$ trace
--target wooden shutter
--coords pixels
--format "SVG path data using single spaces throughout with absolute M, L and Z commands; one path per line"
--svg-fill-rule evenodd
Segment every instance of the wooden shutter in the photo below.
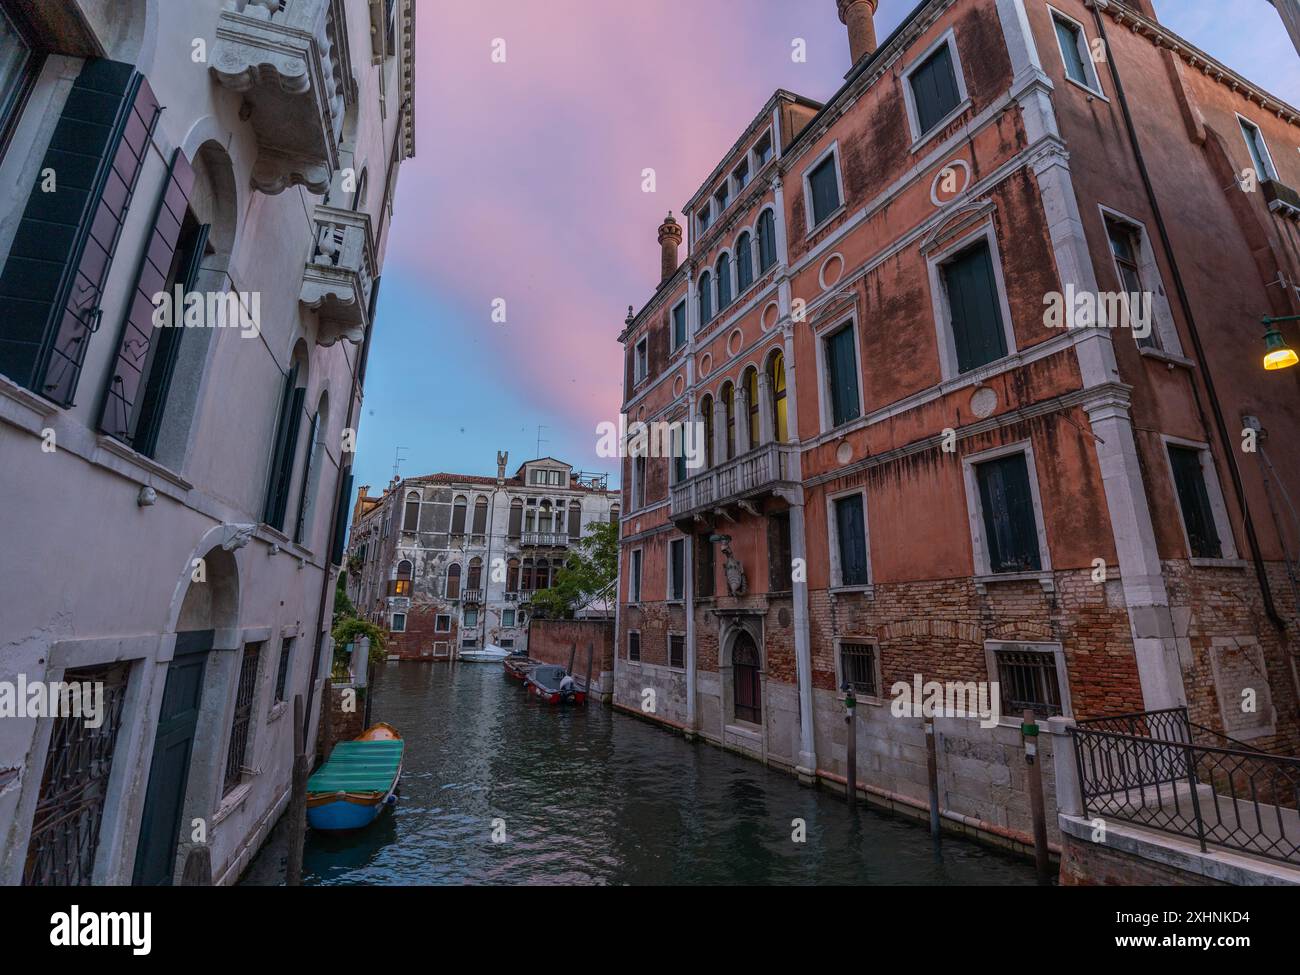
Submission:
M 713 543 L 709 539 L 707 535 L 697 536 L 698 542 L 696 551 L 697 581 L 698 596 L 713 596 L 715 592 L 715 563 Z
M 853 329 L 851 325 L 842 329 L 826 340 L 826 352 L 829 359 L 828 370 L 831 392 L 833 425 L 837 426 L 857 418 L 860 414 L 859 393 Z
M 311 484 L 317 456 L 317 441 L 320 434 L 320 415 L 318 410 L 312 417 L 301 486 L 294 536 L 294 541 L 303 543 L 306 527 L 306 520 L 309 508 Z
M 830 214 L 837 209 L 840 203 L 836 178 L 834 155 L 822 162 L 809 177 L 809 182 L 812 193 L 813 221 L 814 225 L 819 224 Z
M 961 255 L 944 266 L 944 277 L 948 298 L 959 372 L 963 373 L 1003 357 L 1007 354 L 1005 331 L 990 250 L 986 242 Z
M 0 372 L 62 406 L 72 405 L 89 338 L 99 327 L 103 289 L 161 108 L 147 81 L 128 64 L 99 59 L 87 61 L 70 91 L 16 232 L 7 262 L 0 276 L 0 305 L 5 309 L 0 329 Z M 53 172 L 58 191 L 44 192 L 43 173 Z
M 839 554 L 840 552 L 841 585 L 864 585 L 868 583 L 868 577 L 863 500 L 861 494 L 835 501 Z
M 1222 558 L 1221 543 L 1210 505 L 1199 450 L 1171 445 L 1169 451 L 1174 480 L 1193 558 Z
M 1053 20 L 1068 77 L 1082 85 L 1088 86 L 1088 78 L 1080 49 L 1079 28 L 1054 16 Z
M 335 512 L 334 535 L 332 542 L 331 564 L 338 566 L 342 564 L 345 540 L 349 522 L 348 510 L 350 505 L 353 480 L 352 469 L 350 465 L 341 472 Z
M 753 282 L 752 245 L 750 234 L 746 233 L 739 238 L 736 254 L 738 286 L 739 291 L 743 293 Z
M 451 528 L 452 535 L 462 535 L 465 533 L 466 513 L 466 501 L 462 498 L 455 501 L 453 505 L 453 510 Z
M 508 537 L 515 539 L 521 538 L 522 530 L 523 505 L 512 502 L 508 522 Z
M 581 518 L 581 505 L 577 502 L 571 502 L 568 511 L 568 519 L 567 526 L 568 536 L 571 541 L 575 541 L 580 539 L 582 535 Z
M 485 498 L 480 497 L 475 503 L 472 526 L 472 534 L 479 535 L 485 534 L 487 521 L 488 509 L 488 504 Z
M 278 530 L 283 530 L 300 426 L 306 388 L 297 385 L 299 367 L 296 362 L 286 377 L 272 461 L 266 506 L 266 523 Z
M 672 311 L 673 320 L 674 348 L 678 348 L 685 344 L 687 328 L 686 329 L 687 308 L 685 302 L 681 302 Z
M 670 598 L 677 599 L 684 598 L 685 580 L 685 540 L 672 540 L 670 544 L 671 568 L 671 587 Z
M 774 217 L 771 210 L 765 210 L 758 220 L 759 246 L 759 262 L 761 271 L 765 271 L 776 262 Z
M 926 133 L 946 117 L 961 100 L 957 84 L 949 46 L 945 43 L 919 68 L 910 76 L 919 128 L 922 134 Z
M 991 572 L 1007 572 L 1038 571 L 1041 567 L 1036 520 L 1025 454 L 1014 455 L 980 464 L 977 469 L 986 539 Z
M 775 592 L 792 590 L 792 559 L 790 535 L 790 515 L 784 512 L 770 516 L 768 524 L 769 588 Z

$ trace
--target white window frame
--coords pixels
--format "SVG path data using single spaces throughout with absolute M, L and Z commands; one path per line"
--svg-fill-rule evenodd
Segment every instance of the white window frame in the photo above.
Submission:
M 883 685 L 880 641 L 875 637 L 846 634 L 834 637 L 833 642 L 836 679 L 836 688 L 843 688 L 847 679 L 842 660 L 842 647 L 844 643 L 869 645 L 873 648 L 875 685 L 878 693 L 857 698 L 858 702 L 882 703 L 886 700 Z
M 465 607 L 462 611 L 462 628 L 477 627 L 479 623 L 478 615 L 480 611 L 475 607 Z M 472 623 L 469 618 L 472 614 L 474 618 Z
M 1092 57 L 1091 44 L 1085 25 L 1081 22 L 1049 4 L 1048 9 L 1053 21 L 1053 34 L 1056 36 L 1058 51 L 1062 59 L 1063 75 L 1066 81 L 1103 100 L 1108 101 L 1102 89 L 1095 62 Z M 1059 34 L 1056 29 L 1056 20 L 1078 29 L 1078 40 L 1083 46 L 1078 52 L 1084 66 L 1086 81 L 1081 83 L 1070 77 L 1068 64 Z
M 757 253 L 757 225 L 742 227 L 732 242 L 731 247 L 733 273 L 735 282 L 735 296 L 733 303 L 739 300 L 742 294 L 746 293 L 756 285 L 759 279 Z M 748 234 L 750 243 L 749 250 L 749 261 L 751 276 L 751 283 L 742 291 L 740 285 L 739 266 L 739 239 Z
M 725 248 L 718 252 L 710 269 L 713 279 L 713 299 L 714 319 L 720 317 L 724 312 L 734 309 L 738 298 L 737 289 L 736 262 L 732 250 Z M 727 276 L 731 291 L 731 299 L 724 308 L 721 303 L 721 294 L 720 290 L 721 276 L 718 271 L 718 265 L 725 256 L 728 262 Z
M 1023 725 L 1023 717 L 1019 714 L 1011 715 L 1004 711 L 1000 683 L 1000 672 L 997 665 L 996 654 L 998 650 L 1018 650 L 1053 654 L 1061 701 L 1062 717 L 1074 718 L 1064 647 L 1062 643 L 1051 641 L 1001 640 L 985 640 L 984 645 L 985 659 L 989 682 L 999 684 L 999 709 L 1001 713 L 999 724 L 1019 727 Z
M 941 249 L 926 256 L 936 331 L 938 338 L 942 379 L 946 381 L 977 376 L 987 370 L 994 372 L 1001 371 L 1000 363 L 1004 363 L 1018 352 L 1012 321 L 1003 265 L 995 228 L 991 220 L 987 220 Z M 943 273 L 944 267 L 965 252 L 977 246 L 981 237 L 987 242 L 993 267 L 1007 351 L 1004 356 L 964 373 L 959 372 L 950 305 Z
M 398 633 L 402 633 L 406 632 L 407 615 L 406 612 L 393 612 L 390 621 L 390 632 Z M 402 626 L 398 627 L 397 623 L 400 618 Z
M 1139 350 L 1146 354 L 1165 354 L 1182 358 L 1184 354 L 1164 282 L 1149 233 L 1142 222 L 1118 210 L 1098 204 L 1106 248 L 1111 255 L 1111 265 L 1118 281 L 1122 282 L 1117 261 L 1110 246 L 1108 221 L 1127 225 L 1135 234 L 1139 243 L 1140 271 L 1144 285 L 1152 290 L 1152 301 L 1153 327 L 1159 350 L 1150 350 L 1138 345 Z M 1138 340 L 1134 335 L 1133 339 L 1136 345 Z
M 648 376 L 648 334 L 637 341 L 634 347 L 634 385 L 644 382 Z
M 640 629 L 629 629 L 627 632 L 627 643 L 625 649 L 625 659 L 631 663 L 641 663 L 643 648 L 641 636 L 642 636 Z M 630 654 L 632 638 L 635 634 L 636 637 L 638 652 L 637 656 L 634 661 Z
M 871 591 L 874 585 L 874 576 L 870 535 L 870 522 L 868 498 L 865 487 L 856 487 L 826 495 L 826 512 L 828 528 L 830 575 L 830 590 L 835 591 L 848 592 Z M 846 585 L 843 581 L 836 509 L 837 502 L 856 495 L 862 497 L 864 540 L 868 574 L 868 579 L 866 583 Z
M 686 584 L 685 573 L 686 561 L 685 538 L 674 538 L 668 540 L 668 547 L 665 578 L 666 582 L 665 591 L 665 601 L 671 603 L 683 603 L 685 598 Z M 682 556 L 683 574 L 680 597 L 674 594 L 673 577 L 673 548 L 676 544 L 682 547 Z
M 435 615 L 435 633 L 450 633 L 452 630 L 452 618 L 451 614 L 440 613 Z M 445 628 L 439 625 L 440 620 L 447 620 Z
M 683 298 L 672 306 L 669 317 L 669 330 L 671 347 L 670 351 L 674 353 L 688 344 L 691 334 L 689 302 L 687 296 Z M 678 308 L 684 309 L 684 320 L 683 339 L 680 344 L 676 340 L 674 319 Z
M 749 156 L 747 155 L 733 170 L 730 177 L 735 197 L 739 197 L 740 195 L 753 179 L 753 170 Z M 745 176 L 743 182 L 739 175 L 743 169 Z
M 666 665 L 669 670 L 685 672 L 688 653 L 687 638 L 686 634 L 682 631 L 678 630 L 669 630 L 666 635 L 665 650 L 666 648 Z M 673 637 L 680 637 L 682 641 L 682 664 L 680 667 L 672 664 L 671 647 Z
M 819 417 L 822 434 L 839 428 L 834 425 L 830 379 L 826 359 L 826 339 L 839 331 L 846 321 L 854 331 L 854 347 L 858 381 L 859 417 L 840 426 L 845 427 L 858 422 L 865 416 L 865 399 L 864 380 L 861 361 L 861 336 L 857 326 L 857 310 L 850 310 L 845 317 L 835 317 L 833 323 L 815 331 L 819 398 Z M 787 374 L 787 395 L 789 395 L 789 378 Z
M 769 271 L 781 265 L 782 261 L 779 224 L 774 203 L 761 206 L 751 227 L 754 274 L 755 284 L 759 281 L 760 277 Z M 760 243 L 760 222 L 763 214 L 769 210 L 772 212 L 773 230 L 773 242 L 774 260 L 772 265 L 765 270 L 762 266 Z
M 1255 169 L 1255 151 L 1247 137 L 1246 126 L 1249 125 L 1258 134 L 1259 146 L 1263 152 L 1263 162 L 1268 172 L 1257 174 L 1259 179 L 1274 181 L 1278 179 L 1277 170 L 1265 135 L 1261 126 L 1251 119 L 1239 113 L 1235 113 L 1239 123 L 1239 130 L 1247 149 L 1247 153 L 1252 165 Z
M 755 140 L 749 154 L 751 169 L 751 180 L 755 178 L 766 164 L 776 157 L 775 148 L 775 141 L 770 127 Z M 759 146 L 766 141 L 772 154 L 767 161 L 762 161 L 759 154 Z
M 696 211 L 695 216 L 697 231 L 697 236 L 703 236 L 708 230 L 712 224 L 711 215 L 711 210 L 712 196 L 706 196 L 702 202 L 700 208 Z
M 950 28 L 908 64 L 902 75 L 902 81 L 910 131 L 914 140 L 909 151 L 915 152 L 923 142 L 945 126 L 957 116 L 970 107 L 971 103 L 964 75 L 964 71 L 955 37 L 955 28 Z M 914 91 L 911 81 L 912 76 L 943 44 L 949 47 L 959 98 L 957 105 L 946 115 L 925 132 L 921 132 Z
M 1236 562 L 1239 558 L 1231 523 L 1213 455 L 1207 443 L 1168 435 L 1161 436 L 1165 467 L 1188 559 L 1192 565 L 1218 565 L 1229 562 Z M 1201 466 L 1201 470 L 1220 543 L 1222 556 L 1218 559 L 1193 556 L 1169 451 L 1170 445 L 1197 450 Z
M 963 480 L 965 486 L 975 574 L 978 579 L 999 580 L 1048 577 L 1053 572 L 1045 524 L 1045 519 L 1033 446 L 1029 439 L 962 456 Z M 1041 568 L 1035 572 L 996 573 L 992 571 L 988 546 L 984 534 L 984 523 L 978 479 L 975 468 L 981 464 L 1016 454 L 1025 456 L 1036 525 Z
M 644 547 L 638 547 L 631 550 L 629 554 L 629 583 L 628 600 L 629 604 L 640 604 L 644 580 Z
M 843 184 L 843 172 L 837 138 L 804 168 L 802 177 L 805 205 L 805 218 L 808 235 L 812 235 L 843 213 L 846 207 L 846 202 Z M 833 211 L 825 216 L 820 222 L 814 223 L 815 216 L 810 176 L 828 157 L 833 157 L 833 168 L 835 175 L 839 204 Z
M 711 196 L 718 209 L 719 216 L 724 215 L 734 200 L 734 197 L 731 192 L 730 178 L 725 178 Z

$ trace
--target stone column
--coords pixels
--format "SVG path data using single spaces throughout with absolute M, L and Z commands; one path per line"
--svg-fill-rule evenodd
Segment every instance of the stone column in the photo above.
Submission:
M 743 384 L 735 387 L 734 404 L 736 427 L 736 455 L 740 456 L 746 453 L 755 445 L 750 443 L 749 426 L 749 410 L 748 393 Z
M 804 784 L 815 784 L 817 765 L 814 726 L 814 707 L 811 668 L 811 648 L 807 583 L 805 573 L 796 571 L 793 586 L 794 637 L 796 660 L 796 670 L 800 708 L 800 749 L 796 769 L 800 781 Z M 791 503 L 790 514 L 791 558 L 807 563 L 805 518 L 803 490 L 800 486 L 795 497 L 787 498 Z
M 1074 724 L 1073 720 L 1058 716 L 1047 719 L 1048 731 L 1051 737 L 1054 763 L 1056 802 L 1058 814 L 1082 818 L 1084 810 L 1075 753 L 1075 741 L 1068 731 Z
M 775 432 L 772 383 L 766 368 L 760 371 L 758 378 L 759 402 L 759 437 L 762 444 L 771 443 L 775 438 Z
M 726 409 L 720 391 L 714 400 L 713 408 L 714 460 L 715 466 L 722 464 L 727 460 L 726 442 Z
M 849 39 L 852 63 L 856 65 L 861 59 L 873 53 L 878 48 L 874 20 L 878 0 L 837 0 L 839 18 L 848 28 Z

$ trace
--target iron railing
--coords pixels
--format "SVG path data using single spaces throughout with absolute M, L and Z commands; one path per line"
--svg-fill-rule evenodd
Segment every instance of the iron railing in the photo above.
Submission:
M 799 446 L 770 442 L 694 475 L 671 487 L 671 513 L 674 518 L 755 495 L 783 483 L 797 481 L 799 477 Z
M 1300 758 L 1272 755 L 1190 721 L 1185 707 L 1079 721 L 1071 730 L 1085 816 L 1111 818 L 1196 840 L 1203 852 L 1212 845 L 1300 865 Z

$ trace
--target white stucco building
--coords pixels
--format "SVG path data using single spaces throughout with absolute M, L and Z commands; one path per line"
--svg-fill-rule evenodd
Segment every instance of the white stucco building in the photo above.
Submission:
M 328 674 L 330 613 L 351 489 L 349 428 L 354 427 L 400 164 L 414 153 L 414 0 L 0 0 L 0 479 L 6 507 L 0 574 L 0 685 L 58 680 L 103 682 L 106 716 L 98 728 L 80 717 L 0 716 L 0 884 L 172 883 L 193 850 L 206 845 L 214 883 L 234 883 L 288 802 L 294 734 L 292 701 L 303 695 L 313 742 L 321 682 Z M 156 328 L 153 295 L 177 290 L 204 298 L 179 328 Z

